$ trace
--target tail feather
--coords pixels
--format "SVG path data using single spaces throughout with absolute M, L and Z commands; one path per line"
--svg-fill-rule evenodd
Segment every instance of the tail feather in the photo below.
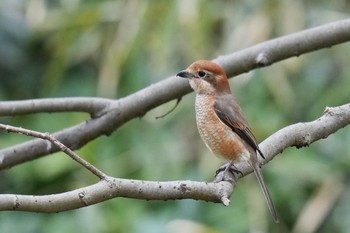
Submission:
M 265 184 L 264 179 L 260 170 L 260 168 L 257 163 L 254 163 L 252 167 L 253 167 L 254 173 L 257 178 L 259 184 L 261 188 L 268 206 L 268 207 L 275 222 L 278 223 L 279 221 L 275 207 L 272 200 L 269 192 L 266 185 Z

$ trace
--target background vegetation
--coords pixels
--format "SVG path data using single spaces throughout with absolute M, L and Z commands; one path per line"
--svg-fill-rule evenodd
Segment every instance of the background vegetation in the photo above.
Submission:
M 346 1 L 208 1 L 88 1 L 2 0 L 0 4 L 0 97 L 1 101 L 53 97 L 89 96 L 120 98 L 176 73 L 198 59 L 211 59 L 266 40 L 350 16 L 350 4 Z M 0 232 L 153 232 L 247 232 L 256 230 L 260 232 L 291 232 L 303 218 L 305 208 L 315 203 L 313 214 L 319 214 L 323 205 L 330 202 L 331 209 L 325 212 L 325 220 L 317 224 L 316 232 L 348 232 L 350 228 L 350 185 L 349 181 L 350 155 L 350 130 L 344 129 L 326 139 L 299 150 L 291 147 L 262 169 L 281 218 L 281 224 L 274 224 L 265 205 L 263 197 L 253 175 L 239 181 L 230 207 L 226 208 L 221 205 L 190 200 L 164 202 L 117 199 L 75 211 L 53 214 L 41 214 L 10 212 L 0 212 Z M 153 180 L 171 180 L 186 179 L 211 182 L 215 171 L 222 161 L 211 155 L 199 138 L 194 119 L 194 93 L 184 97 L 174 112 L 162 119 L 154 119 L 169 110 L 175 103 L 168 103 L 148 113 L 143 118 L 131 121 L 110 136 L 99 138 L 78 151 L 79 154 L 108 174 L 116 177 Z M 258 140 L 262 140 L 280 128 L 296 122 L 313 120 L 321 115 L 326 106 L 335 106 L 349 102 L 350 70 L 349 61 L 350 43 L 284 61 L 231 79 L 232 91 L 242 107 Z M 65 191 L 93 183 L 96 179 L 61 152 L 0 172 L 0 193 L 45 194 Z M 89 118 L 86 114 L 43 114 L 15 117 L 1 117 L 1 122 L 45 132 L 53 132 Z M 27 137 L 0 132 L 0 147 L 3 148 L 28 139 Z

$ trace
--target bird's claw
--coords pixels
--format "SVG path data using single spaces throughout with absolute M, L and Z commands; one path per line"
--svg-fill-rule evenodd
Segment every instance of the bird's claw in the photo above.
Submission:
M 234 163 L 230 162 L 220 167 L 216 172 L 215 179 L 214 177 L 214 182 L 227 181 L 231 182 L 235 182 L 238 178 L 237 174 L 239 174 L 242 176 L 243 176 L 242 172 L 237 169 L 233 164 Z

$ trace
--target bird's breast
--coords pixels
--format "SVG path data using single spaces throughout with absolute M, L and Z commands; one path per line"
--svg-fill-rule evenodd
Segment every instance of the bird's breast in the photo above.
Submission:
M 197 93 L 196 100 L 196 118 L 198 130 L 200 135 L 202 139 L 210 150 L 215 154 L 223 157 L 229 160 L 236 160 L 240 158 L 245 155 L 249 155 L 249 153 L 245 147 L 243 143 L 241 138 L 227 125 L 220 121 L 214 110 L 215 96 L 199 95 Z

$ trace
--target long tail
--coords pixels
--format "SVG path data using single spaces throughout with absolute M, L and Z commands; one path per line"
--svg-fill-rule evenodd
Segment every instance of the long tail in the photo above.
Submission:
M 279 221 L 274 204 L 273 203 L 269 192 L 266 185 L 265 184 L 264 179 L 260 170 L 258 163 L 253 163 L 253 167 L 254 173 L 256 176 L 259 184 L 262 190 L 266 201 L 269 209 L 273 218 L 276 223 L 280 222 Z

